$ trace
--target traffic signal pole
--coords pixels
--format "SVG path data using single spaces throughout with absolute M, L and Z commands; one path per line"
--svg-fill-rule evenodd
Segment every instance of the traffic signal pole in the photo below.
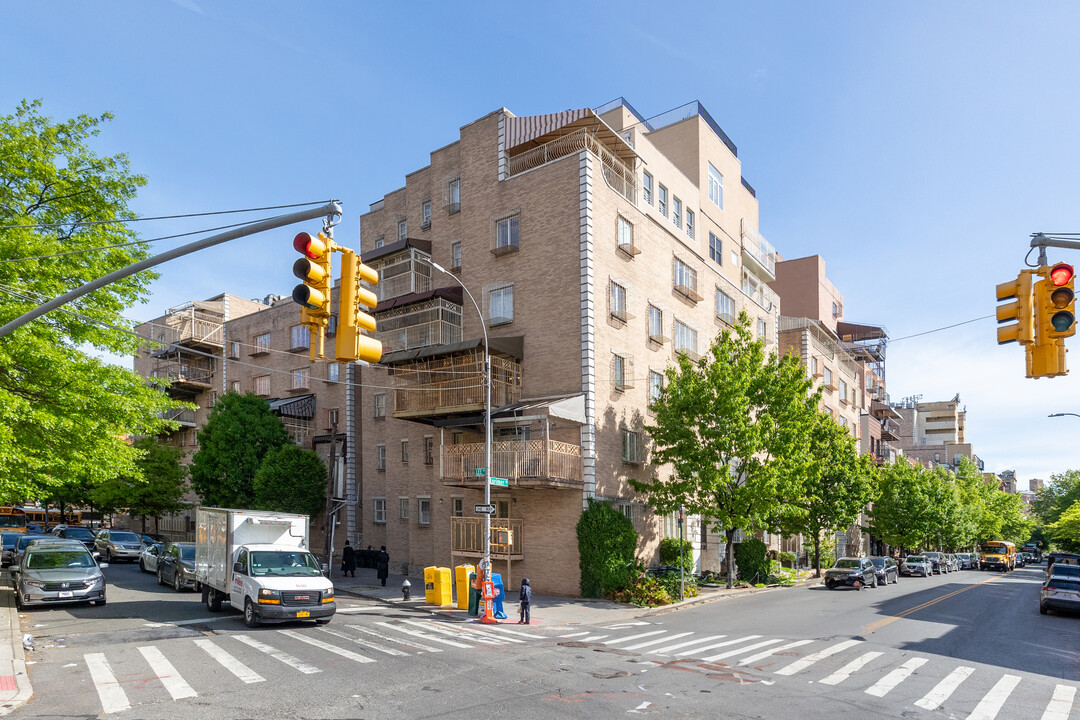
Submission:
M 0 327 L 0 338 L 35 319 L 82 296 L 116 281 L 174 259 L 236 239 L 300 222 L 322 217 L 331 218 L 342 216 L 342 210 L 338 201 L 334 200 L 323 206 L 279 216 L 211 236 L 145 259 L 85 284 L 76 289 L 47 302 Z

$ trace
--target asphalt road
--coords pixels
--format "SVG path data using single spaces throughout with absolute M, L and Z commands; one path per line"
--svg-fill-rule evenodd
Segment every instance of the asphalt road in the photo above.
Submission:
M 208 614 L 195 593 L 174 593 L 134 566 L 113 564 L 106 571 L 110 603 L 105 607 L 51 608 L 24 613 L 23 630 L 34 635 L 34 650 L 26 655 L 36 696 L 12 718 L 135 718 L 154 720 L 198 713 L 210 718 L 348 718 L 605 717 L 642 714 L 661 717 L 822 718 L 855 712 L 874 717 L 1068 719 L 1080 684 L 1080 618 L 1038 614 L 1039 567 L 1002 575 L 967 571 L 859 591 L 811 587 L 773 591 L 610 625 L 504 625 L 491 629 L 360 600 L 339 598 L 339 615 L 325 628 L 301 622 L 247 630 L 238 613 Z

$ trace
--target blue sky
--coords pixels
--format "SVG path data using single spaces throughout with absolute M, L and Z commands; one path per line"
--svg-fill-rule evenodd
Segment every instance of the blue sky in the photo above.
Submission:
M 404 175 L 427 164 L 429 152 L 455 140 L 459 127 L 504 105 L 519 116 L 597 105 L 622 95 L 647 117 L 699 99 L 738 146 L 744 175 L 758 191 L 761 230 L 786 258 L 822 254 L 831 280 L 845 296 L 845 319 L 885 325 L 896 342 L 890 345 L 886 376 L 891 397 L 946 401 L 958 393 L 968 412 L 967 436 L 990 470 L 1016 469 L 1023 490 L 1028 479 L 1080 466 L 1073 442 L 1080 418 L 1046 418 L 1049 412 L 1080 412 L 1080 354 L 1068 377 L 1027 381 L 1020 347 L 996 345 L 992 318 L 909 339 L 903 337 L 994 314 L 994 284 L 1016 277 L 1034 231 L 1080 232 L 1080 143 L 1077 139 L 1080 5 L 1071 2 L 813 3 L 809 2 L 523 3 L 214 2 L 210 0 L 56 1 L 0 4 L 0 112 L 9 113 L 22 98 L 42 98 L 45 112 L 58 119 L 81 113 L 115 113 L 95 146 L 102 152 L 125 152 L 150 181 L 133 207 L 143 216 L 200 212 L 340 198 L 345 210 L 337 241 L 357 245 L 360 216 L 372 201 L 404 184 Z M 146 320 L 170 306 L 226 291 L 253 298 L 290 292 L 291 230 L 241 240 L 164 266 L 150 302 L 129 311 L 133 319 Z M 203 219 L 143 224 L 146 238 L 232 222 Z M 1080 263 L 1075 251 L 1055 251 L 1049 259 Z

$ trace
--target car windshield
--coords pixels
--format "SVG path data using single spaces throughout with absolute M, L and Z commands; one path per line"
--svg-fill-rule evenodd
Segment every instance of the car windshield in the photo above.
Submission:
M 85 539 L 93 539 L 94 535 L 87 528 L 75 527 L 67 527 L 64 532 L 66 537 L 82 540 Z
M 1080 581 L 1066 579 L 1052 578 L 1047 584 L 1048 587 L 1058 589 L 1069 590 L 1076 592 L 1080 592 Z
M 939 559 L 941 556 L 941 554 L 936 552 L 930 552 L 926 553 L 926 557 L 928 557 L 932 559 Z
M 860 567 L 860 561 L 856 559 L 848 559 L 842 558 L 837 560 L 834 566 L 835 568 L 856 569 Z
M 871 561 L 876 567 L 883 567 L 885 564 L 885 558 L 872 558 Z
M 73 551 L 66 551 L 30 552 L 27 557 L 26 562 L 27 569 L 55 569 L 76 567 L 81 568 L 93 567 L 95 563 L 89 553 L 85 551 Z
M 116 542 L 135 543 L 140 542 L 139 536 L 132 532 L 111 532 L 109 538 L 111 541 Z
M 960 553 L 955 556 L 961 559 L 967 559 L 971 556 L 967 553 Z
M 195 546 L 180 546 L 180 556 L 182 560 L 193 561 L 195 558 Z
M 252 575 L 257 576 L 271 575 L 276 576 L 316 576 L 321 575 L 321 569 L 316 559 L 309 553 L 302 551 L 289 552 L 285 551 L 256 551 L 251 553 L 251 567 Z
M 927 561 L 927 559 L 925 556 L 921 556 L 915 555 L 917 556 L 909 556 L 906 560 L 906 562 L 913 563 L 923 563 Z

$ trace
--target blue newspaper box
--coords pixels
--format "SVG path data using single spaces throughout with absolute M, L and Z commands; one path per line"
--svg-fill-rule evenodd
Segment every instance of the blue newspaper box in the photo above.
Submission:
M 503 584 L 500 573 L 492 573 L 491 578 L 495 588 L 495 597 L 493 601 L 493 616 L 498 619 L 506 619 L 507 616 L 504 610 L 504 603 L 505 593 Z

